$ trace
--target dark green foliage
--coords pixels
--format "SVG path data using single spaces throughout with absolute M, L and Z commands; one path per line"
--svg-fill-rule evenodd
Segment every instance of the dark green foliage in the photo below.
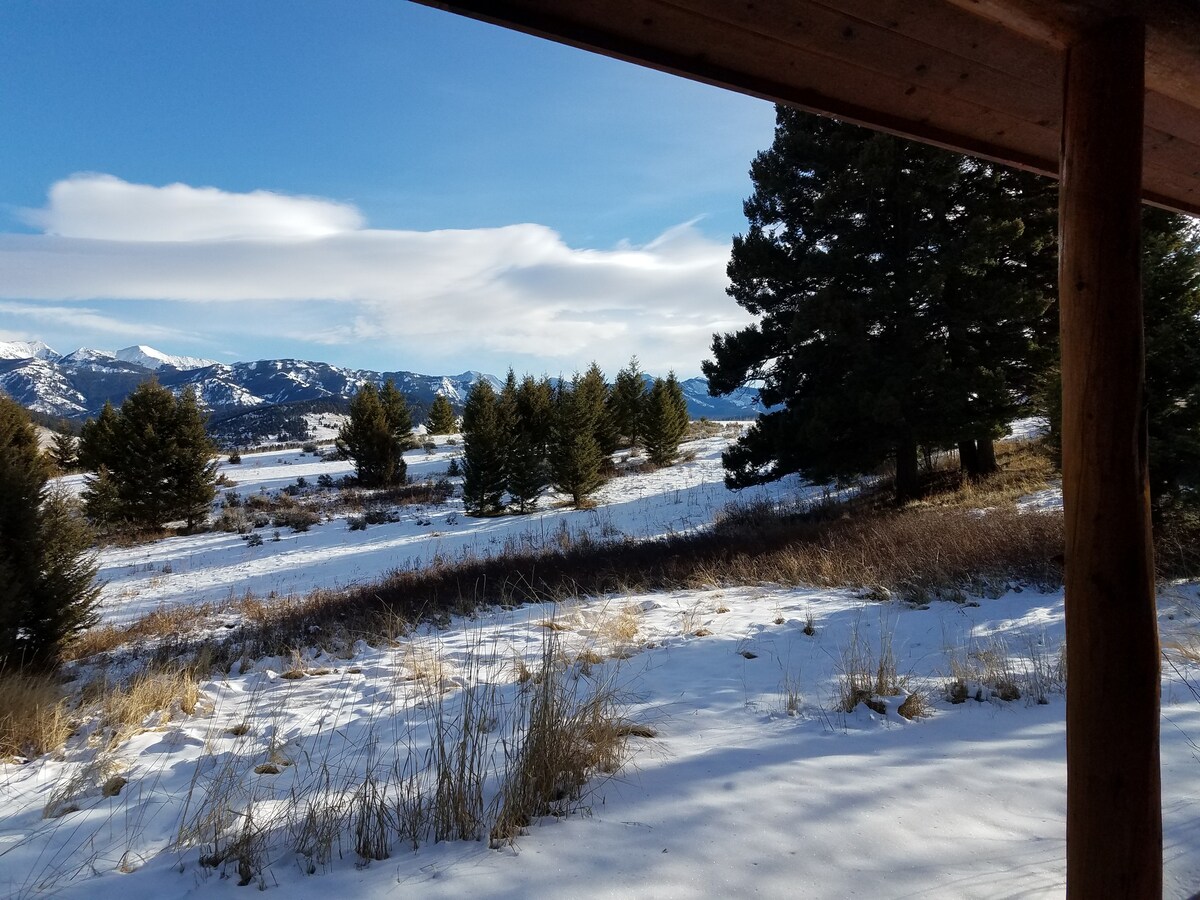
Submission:
M 78 466 L 78 439 L 69 433 L 63 432 L 56 432 L 53 437 L 50 453 L 51 457 L 59 471 L 65 473 L 73 471 Z
M 638 360 L 635 356 L 630 359 L 628 366 L 618 372 L 609 399 L 610 416 L 619 435 L 623 438 L 630 450 L 634 450 L 638 447 L 643 434 L 643 413 L 647 398 L 646 383 Z
M 444 395 L 438 394 L 434 399 L 430 407 L 427 423 L 427 430 L 430 435 L 452 434 L 457 430 L 457 420 L 450 402 Z
M 686 402 L 682 389 L 673 372 L 665 379 L 656 379 L 645 402 L 645 413 L 643 418 L 646 450 L 649 461 L 658 467 L 672 465 L 678 454 L 678 446 L 686 432 L 689 421 Z
M 206 433 L 203 417 L 191 388 L 186 388 L 176 402 L 168 479 L 174 496 L 173 507 L 170 511 L 171 518 L 184 518 L 189 529 L 204 521 L 216 495 L 215 478 L 217 462 L 214 458 L 217 449 Z
M 87 420 L 82 427 L 77 456 L 79 466 L 86 471 L 96 472 L 106 465 L 113 454 L 114 431 L 116 427 L 117 413 L 112 404 L 106 401 L 97 418 Z
M 402 454 L 415 446 L 410 412 L 405 398 L 389 378 L 381 390 L 369 383 L 363 385 L 350 401 L 349 418 L 339 432 L 336 444 L 338 452 L 354 460 L 359 484 L 365 487 L 389 487 L 405 482 L 408 468 Z
M 560 384 L 555 394 L 550 460 L 551 479 L 555 489 L 571 495 L 574 505 L 578 507 L 585 505 L 589 496 L 603 483 L 603 464 L 605 456 L 596 438 L 597 411 L 593 388 L 581 390 L 587 377 L 576 375 L 571 385 Z
M 549 483 L 550 473 L 548 460 L 553 418 L 553 390 L 548 379 L 536 380 L 530 376 L 525 376 L 516 391 L 514 425 L 508 453 L 506 489 L 520 512 L 527 513 L 536 508 L 537 498 Z
M 463 478 L 463 499 L 466 513 L 477 516 L 496 515 L 503 511 L 503 498 L 505 487 L 508 434 L 502 420 L 499 400 L 490 384 L 481 378 L 471 388 L 464 407 L 462 426 L 464 449 L 462 464 Z
M 1146 406 L 1149 436 L 1149 471 L 1152 508 L 1157 524 L 1171 508 L 1193 504 L 1200 500 L 1200 291 L 1200 242 L 1189 219 L 1146 207 L 1142 214 L 1142 277 L 1146 371 Z M 1057 362 L 1046 370 L 1039 392 L 1042 407 L 1050 423 L 1050 444 L 1061 454 L 1061 375 Z
M 140 385 L 126 398 L 118 413 L 107 404 L 98 419 L 84 424 L 80 446 L 80 460 L 95 473 L 88 481 L 83 494 L 90 520 L 106 526 L 159 529 L 169 520 L 184 519 L 190 529 L 204 519 L 215 496 L 216 449 L 205 432 L 203 418 L 190 387 L 179 398 L 153 380 Z
M 1200 244 L 1193 225 L 1184 217 L 1145 207 L 1143 211 L 1143 295 L 1145 326 L 1147 409 L 1149 424 L 1149 459 L 1151 498 L 1156 511 L 1200 498 L 1196 493 L 1200 485 Z
M 24 409 L 6 397 L 0 396 L 0 668 L 43 667 L 52 664 L 64 642 L 95 621 L 94 608 L 98 591 L 94 558 L 87 553 L 92 539 L 84 523 L 74 514 L 66 497 L 59 493 L 47 493 L 48 470 L 38 447 L 37 436 Z
M 729 271 L 731 297 L 760 320 L 739 332 L 714 336 L 713 359 L 702 366 L 715 395 L 758 380 L 764 405 L 782 407 L 764 416 L 725 456 L 728 484 L 736 488 L 799 472 L 814 480 L 857 476 L 895 460 L 897 494 L 904 498 L 917 491 L 918 447 L 951 447 L 962 441 L 992 440 L 1029 394 L 1044 361 L 1053 325 L 1049 287 L 1054 275 L 1054 195 L 1047 181 L 779 106 L 774 145 L 758 155 L 750 169 L 756 192 L 744 205 L 750 229 L 734 239 Z
M 582 414 L 591 422 L 590 426 L 597 445 L 604 456 L 608 457 L 618 448 L 619 440 L 618 427 L 613 417 L 609 399 L 610 390 L 603 372 L 594 361 L 582 377 L 576 376 L 573 385 Z

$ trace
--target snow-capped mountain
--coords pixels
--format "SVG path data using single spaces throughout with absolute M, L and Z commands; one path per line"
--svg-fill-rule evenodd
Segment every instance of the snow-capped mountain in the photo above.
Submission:
M 0 342 L 0 388 L 25 406 L 53 416 L 80 419 L 96 414 L 107 400 L 118 404 L 139 384 L 153 377 L 175 392 L 191 386 L 202 405 L 212 412 L 214 421 L 227 420 L 239 414 L 290 404 L 314 404 L 332 408 L 345 403 L 365 382 L 380 384 L 391 378 L 421 414 L 437 394 L 445 396 L 459 408 L 474 382 L 483 378 L 499 389 L 503 382 L 491 375 L 470 370 L 456 375 L 425 375 L 404 371 L 382 372 L 344 368 L 321 362 L 293 359 L 280 359 L 226 364 L 198 358 L 172 355 L 141 345 L 113 352 L 82 348 L 64 356 L 39 342 Z M 706 379 L 694 378 L 681 382 L 693 418 L 752 418 L 760 411 L 755 390 L 744 389 L 724 398 L 708 397 Z
M 116 351 L 113 355 L 119 360 L 136 364 L 152 370 L 158 370 L 164 367 L 168 367 L 180 370 L 192 370 L 217 365 L 216 361 L 197 357 L 168 355 L 151 347 L 143 345 L 136 345 Z
M 41 341 L 26 342 L 22 341 L 12 341 L 8 342 L 0 341 L 0 360 L 11 359 L 51 359 L 59 357 L 54 350 Z

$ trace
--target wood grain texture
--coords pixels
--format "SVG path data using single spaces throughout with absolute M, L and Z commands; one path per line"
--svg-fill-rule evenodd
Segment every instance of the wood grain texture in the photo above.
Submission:
M 1063 399 L 1063 485 L 1066 522 L 1066 610 L 1069 665 L 1067 723 L 1068 801 L 1067 842 L 1067 893 L 1070 898 L 1159 898 L 1162 886 L 1161 807 L 1158 742 L 1160 673 L 1149 507 L 1140 272 L 1143 32 L 1140 21 L 1115 20 L 1081 37 L 1067 52 L 1060 206 L 1060 296 Z

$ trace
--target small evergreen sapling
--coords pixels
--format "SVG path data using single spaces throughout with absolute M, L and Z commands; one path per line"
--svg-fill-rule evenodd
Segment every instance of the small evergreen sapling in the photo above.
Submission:
M 457 425 L 457 420 L 450 402 L 444 395 L 438 394 L 434 399 L 430 407 L 427 423 L 427 432 L 432 435 L 439 435 L 456 433 Z

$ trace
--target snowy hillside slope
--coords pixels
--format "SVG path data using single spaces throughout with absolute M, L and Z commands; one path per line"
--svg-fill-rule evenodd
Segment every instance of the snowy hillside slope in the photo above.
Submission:
M 921 898 L 1059 897 L 1064 890 L 1065 702 L 1062 690 L 1063 592 L 1016 587 L 996 596 L 921 604 L 871 600 L 859 591 L 765 585 L 579 597 L 427 623 L 391 639 L 339 646 L 320 630 L 291 656 L 242 659 L 227 673 L 203 677 L 192 713 L 176 704 L 110 746 L 95 720 L 82 722 L 62 753 L 0 765 L 0 891 L 7 896 L 171 898 L 230 894 L 239 878 L 271 895 L 305 900 L 335 897 L 550 898 L 763 896 Z M 196 604 L 194 624 L 219 636 L 240 620 L 247 590 L 259 598 L 376 578 L 385 568 L 589 538 L 620 541 L 707 527 L 732 496 L 720 484 L 719 451 L 732 434 L 688 444 L 695 458 L 666 469 L 616 478 L 600 493 L 594 510 L 559 509 L 550 497 L 535 516 L 468 519 L 454 505 L 402 511 L 401 520 L 351 532 L 342 516 L 254 547 L 233 534 L 197 535 L 102 551 L 103 614 L 110 623 L 176 604 Z M 619 771 L 594 775 L 584 815 L 536 818 L 515 843 L 417 838 L 399 832 L 417 797 L 432 798 L 437 728 L 485 701 L 478 767 L 485 839 L 519 732 L 519 712 L 546 654 L 576 694 L 615 689 L 620 721 L 638 726 Z M 1187 897 L 1199 886 L 1200 722 L 1200 661 L 1171 648 L 1196 646 L 1200 593 L 1195 582 L 1164 586 L 1159 621 L 1171 664 L 1164 667 L 1162 722 L 1165 897 Z M 291 452 L 245 455 L 241 466 L 223 467 L 241 498 L 345 472 L 349 466 Z M 874 709 L 841 709 L 842 675 L 854 664 L 875 670 L 886 653 L 894 659 L 899 692 Z M 979 671 L 985 663 L 1006 671 L 1022 696 L 950 702 L 950 673 Z M 382 846 L 362 858 L 363 798 L 372 784 L 385 797 Z M 418 479 L 443 473 L 457 448 L 442 437 L 434 454 L 409 453 L 410 472 Z M 793 479 L 737 499 L 794 501 L 820 490 Z M 898 713 L 902 700 L 924 695 L 929 715 L 910 721 Z M 134 660 L 119 655 L 103 670 L 110 679 L 129 672 Z M 72 669 L 79 682 L 102 671 L 88 662 Z

